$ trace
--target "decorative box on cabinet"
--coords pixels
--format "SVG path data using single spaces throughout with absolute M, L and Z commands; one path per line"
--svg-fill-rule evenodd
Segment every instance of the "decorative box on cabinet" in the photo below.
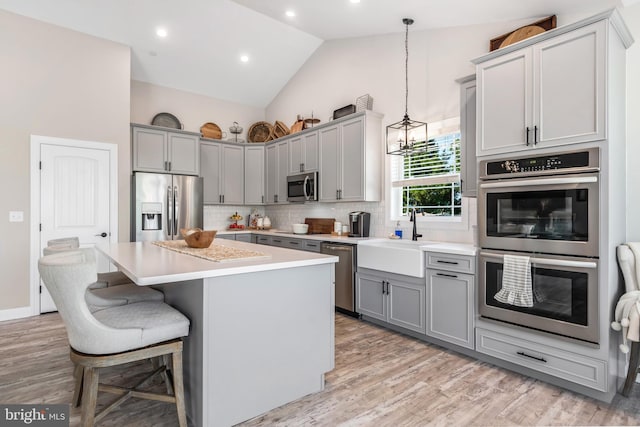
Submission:
M 471 75 L 457 80 L 460 85 L 460 113 L 461 149 L 461 191 L 463 196 L 468 197 L 477 197 L 477 169 L 476 146 L 476 86 L 475 75 Z
M 202 140 L 200 145 L 201 155 L 201 174 L 203 181 L 204 204 L 214 205 L 219 204 L 227 204 L 240 205 L 244 203 L 244 147 L 239 145 L 214 142 L 207 140 Z
M 610 22 L 627 48 L 632 41 L 624 25 L 619 23 L 619 17 L 613 20 L 617 12 L 609 12 L 575 24 L 555 29 L 491 53 L 473 61 L 477 66 L 477 156 L 483 156 L 546 147 L 603 140 L 607 138 L 607 79 L 609 74 L 608 53 L 608 41 L 615 33 L 607 31 Z
M 335 121 L 318 129 L 319 155 L 319 201 L 331 202 L 338 201 L 379 201 L 381 196 L 382 174 L 380 173 L 383 168 L 382 157 L 383 149 L 381 125 L 382 115 L 369 111 L 356 113 Z
M 426 291 L 427 307 L 427 327 L 426 334 L 432 337 L 464 347 L 474 349 L 475 291 L 474 292 L 475 257 L 471 256 L 455 255 L 431 252 L 427 252 Z
M 361 314 L 376 319 L 410 330 L 425 334 L 425 282 L 416 278 L 378 271 L 365 269 L 361 269 L 356 275 L 356 311 Z
M 177 130 L 171 131 L 156 127 L 136 124 L 131 126 L 132 136 L 132 170 L 135 171 L 192 175 L 199 175 L 200 171 L 199 150 L 199 134 Z

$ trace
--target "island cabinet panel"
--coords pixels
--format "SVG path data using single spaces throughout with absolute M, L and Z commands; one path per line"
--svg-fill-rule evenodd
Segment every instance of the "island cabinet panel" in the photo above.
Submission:
M 576 29 L 488 60 L 477 59 L 477 87 L 478 139 L 477 154 L 481 156 L 562 145 L 603 140 L 607 137 L 606 121 L 607 45 L 607 22 L 603 20 Z
M 368 269 L 363 269 L 356 274 L 356 311 L 361 314 L 393 325 L 424 334 L 426 329 L 425 322 L 425 281 L 406 276 Z
M 190 132 L 170 131 L 151 126 L 139 125 L 133 125 L 131 129 L 132 133 L 132 170 L 136 171 L 193 175 L 199 175 L 200 170 L 199 149 L 199 135 Z

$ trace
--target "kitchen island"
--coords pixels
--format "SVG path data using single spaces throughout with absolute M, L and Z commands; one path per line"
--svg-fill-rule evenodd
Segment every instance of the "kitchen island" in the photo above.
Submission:
M 324 374 L 334 368 L 334 267 L 337 257 L 228 240 L 214 240 L 214 245 L 226 246 L 233 250 L 259 251 L 264 256 L 216 262 L 177 252 L 146 242 L 104 244 L 97 247 L 103 253 L 138 285 L 151 286 L 164 292 L 166 302 L 183 312 L 191 321 L 190 335 L 185 338 L 184 359 L 185 394 L 189 424 L 196 426 L 229 426 L 251 418 L 308 394 L 324 389 Z

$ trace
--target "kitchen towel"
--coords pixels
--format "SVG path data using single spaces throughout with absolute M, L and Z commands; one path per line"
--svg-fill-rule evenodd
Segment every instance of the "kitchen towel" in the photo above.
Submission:
M 531 274 L 530 261 L 529 256 L 504 255 L 502 286 L 501 290 L 495 294 L 494 299 L 505 304 L 513 305 L 521 307 L 533 307 L 533 301 L 532 283 Z

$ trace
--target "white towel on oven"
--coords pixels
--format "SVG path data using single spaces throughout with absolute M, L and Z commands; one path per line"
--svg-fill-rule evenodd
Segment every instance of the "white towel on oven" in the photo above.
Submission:
M 529 256 L 504 255 L 502 285 L 501 290 L 493 297 L 498 301 L 507 304 L 522 307 L 533 307 L 533 296 L 530 262 Z

